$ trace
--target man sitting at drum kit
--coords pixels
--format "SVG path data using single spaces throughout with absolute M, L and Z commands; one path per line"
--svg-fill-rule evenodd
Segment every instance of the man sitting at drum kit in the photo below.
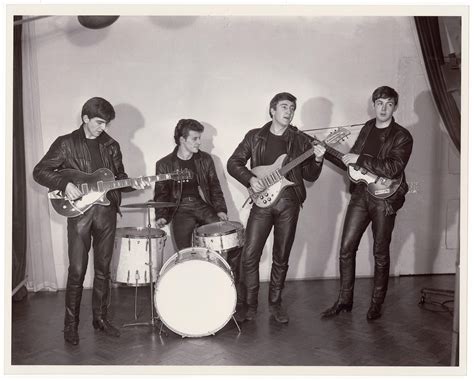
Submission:
M 161 202 L 171 202 L 179 204 L 177 210 L 170 208 L 156 208 L 156 227 L 161 228 L 172 221 L 172 232 L 177 249 L 181 250 L 193 246 L 193 233 L 197 227 L 222 221 L 228 221 L 226 204 L 216 171 L 214 163 L 210 154 L 200 150 L 201 136 L 204 130 L 204 125 L 193 119 L 180 119 L 175 128 L 174 135 L 176 146 L 172 153 L 156 162 L 156 174 L 173 172 L 188 169 L 193 175 L 191 180 L 183 183 L 168 181 L 155 183 L 154 201 Z M 228 251 L 226 259 L 232 269 L 236 283 L 238 284 L 240 260 L 240 249 Z
M 295 234 L 300 208 L 306 197 L 304 181 L 316 181 L 321 172 L 325 148 L 321 145 L 312 146 L 310 139 L 291 124 L 296 107 L 296 97 L 288 93 L 278 93 L 270 102 L 269 113 L 272 120 L 260 128 L 249 131 L 228 160 L 227 167 L 229 174 L 249 189 L 250 194 L 254 203 L 247 223 L 244 247 L 242 253 L 242 280 L 246 290 L 246 308 L 237 317 L 237 321 L 255 320 L 257 311 L 259 283 L 259 262 L 269 233 L 274 227 L 274 241 L 272 257 L 272 265 L 268 298 L 270 306 L 270 311 L 275 320 L 280 323 L 288 323 L 289 319 L 281 304 L 281 296 L 288 268 L 289 257 Z M 288 172 L 287 177 L 293 184 L 280 175 L 278 162 L 285 164 L 307 154 L 312 155 Z M 250 158 L 252 171 L 245 166 Z M 261 168 L 263 176 L 257 175 L 257 167 Z M 273 193 L 278 196 L 272 199 Z M 273 180 L 278 180 L 271 186 Z
M 112 258 L 116 224 L 116 217 L 121 199 L 120 191 L 114 190 L 107 193 L 107 198 L 111 201 L 110 205 L 94 205 L 76 217 L 68 218 L 67 226 L 68 236 L 68 252 L 69 264 L 65 300 L 64 340 L 73 345 L 79 344 L 78 328 L 83 283 L 87 268 L 89 251 L 93 237 L 94 261 L 94 274 L 92 298 L 93 327 L 102 331 L 109 336 L 120 336 L 120 331 L 112 325 L 107 316 L 107 309 L 110 275 L 110 263 Z M 90 174 L 102 168 L 107 168 L 112 171 L 116 179 L 124 179 L 128 177 L 124 170 L 119 144 L 104 131 L 115 117 L 115 109 L 106 99 L 95 97 L 88 100 L 83 106 L 81 115 L 82 123 L 78 129 L 69 134 L 57 138 L 48 151 L 34 169 L 33 178 L 41 185 L 60 191 L 68 202 L 81 199 L 85 192 L 84 188 L 79 189 L 74 182 L 78 179 L 68 179 L 67 169 Z M 130 187 L 121 190 L 130 191 L 134 189 L 143 189 L 151 184 L 143 179 L 133 179 Z

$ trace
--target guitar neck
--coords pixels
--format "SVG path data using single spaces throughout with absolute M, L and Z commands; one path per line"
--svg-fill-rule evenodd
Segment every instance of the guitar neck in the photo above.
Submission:
M 342 158 L 345 154 L 335 149 L 326 143 L 324 142 L 322 142 L 316 139 L 317 142 L 323 145 L 326 149 L 326 153 L 328 153 L 333 156 L 337 157 L 338 159 L 342 160 Z
M 281 175 L 284 175 L 308 158 L 314 153 L 313 149 L 310 149 L 298 157 L 281 168 L 279 171 Z M 338 151 L 327 144 L 316 139 L 314 140 L 317 142 L 325 146 L 326 150 L 326 153 L 328 153 L 332 155 L 337 157 L 338 159 L 342 159 L 343 153 Z
M 172 174 L 162 174 L 158 175 L 150 176 L 145 176 L 137 178 L 129 178 L 120 180 L 110 181 L 104 182 L 104 189 L 109 190 L 123 188 L 132 186 L 133 181 L 142 179 L 151 183 L 168 180 L 172 178 Z

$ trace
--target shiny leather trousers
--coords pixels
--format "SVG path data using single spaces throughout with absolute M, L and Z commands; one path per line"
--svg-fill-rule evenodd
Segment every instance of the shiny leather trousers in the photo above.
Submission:
M 174 239 L 177 249 L 180 250 L 193 246 L 192 237 L 194 229 L 198 226 L 220 221 L 216 213 L 213 208 L 202 200 L 190 201 L 183 201 L 180 205 L 173 218 L 172 229 Z
M 268 298 L 270 305 L 277 305 L 281 304 L 281 296 L 288 269 L 288 262 L 295 235 L 300 208 L 299 203 L 295 200 L 281 198 L 277 203 L 270 207 L 266 208 L 260 208 L 254 204 L 251 210 L 247 224 L 245 242 L 242 254 L 242 276 L 244 285 L 246 289 L 246 304 L 251 308 L 257 308 L 258 302 L 259 280 L 259 264 L 266 241 L 273 226 L 274 229 L 274 241 L 272 253 L 272 264 Z
M 339 258 L 340 278 L 340 290 L 338 302 L 344 304 L 351 304 L 353 300 L 353 296 L 355 277 L 355 268 L 356 254 L 362 236 L 371 221 L 372 222 L 374 269 L 374 276 L 372 298 L 371 303 L 382 304 L 386 294 L 389 277 L 390 259 L 390 253 L 389 248 L 396 215 L 397 214 L 386 215 L 385 201 L 371 197 L 362 187 L 362 191 L 357 191 L 353 193 L 347 209 L 344 224 Z
M 87 268 L 89 251 L 92 243 L 94 254 L 94 274 L 92 300 L 93 319 L 106 318 L 110 276 L 110 263 L 112 257 L 116 226 L 116 207 L 96 205 L 82 215 L 74 218 L 69 218 L 67 227 L 68 233 L 68 251 L 69 263 L 65 302 L 66 306 L 65 321 L 65 326 L 78 325 L 81 300 L 84 280 Z

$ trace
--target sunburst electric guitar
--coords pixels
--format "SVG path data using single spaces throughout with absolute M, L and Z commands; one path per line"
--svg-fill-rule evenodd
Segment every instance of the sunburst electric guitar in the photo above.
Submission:
M 168 180 L 183 181 L 187 181 L 192 178 L 192 174 L 188 169 L 176 171 L 172 173 L 141 177 L 133 179 L 126 179 L 116 180 L 114 175 L 108 168 L 102 168 L 90 174 L 74 169 L 65 169 L 60 171 L 61 175 L 70 182 L 74 183 L 82 192 L 83 196 L 76 200 L 69 200 L 62 191 L 56 190 L 49 190 L 48 196 L 54 209 L 61 215 L 69 218 L 78 216 L 84 213 L 94 205 L 109 205 L 110 201 L 106 198 L 106 193 L 111 190 L 132 186 L 133 181 L 142 179 L 151 183 Z
M 284 154 L 278 157 L 273 164 L 264 166 L 258 166 L 251 169 L 252 173 L 264 183 L 266 187 L 263 191 L 258 192 L 254 192 L 252 188 L 248 186 L 248 190 L 250 198 L 258 207 L 265 208 L 269 207 L 275 203 L 279 198 L 282 192 L 285 188 L 295 184 L 284 177 L 287 173 L 308 158 L 314 153 L 313 148 L 311 148 L 290 162 L 283 166 L 283 163 L 288 155 Z M 324 145 L 328 149 L 329 145 L 338 143 L 350 134 L 350 131 L 341 127 L 332 133 L 322 142 L 315 139 L 313 143 L 316 144 L 318 143 Z

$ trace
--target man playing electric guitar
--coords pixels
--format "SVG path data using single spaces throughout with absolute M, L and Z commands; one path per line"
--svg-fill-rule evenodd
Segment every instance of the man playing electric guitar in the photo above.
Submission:
M 404 171 L 411 154 L 413 143 L 411 133 L 395 122 L 393 115 L 398 103 L 398 95 L 395 90 L 387 86 L 383 86 L 376 89 L 372 95 L 375 118 L 366 122 L 350 152 L 342 156 L 342 162 L 328 150 L 326 158 L 335 164 L 345 169 L 345 166 L 355 165 L 385 179 L 392 179 L 401 178 L 401 183 L 392 196 L 385 198 L 380 198 L 368 192 L 367 184 L 363 182 L 350 183 L 351 199 L 347 209 L 343 229 L 339 259 L 340 281 L 340 289 L 337 301 L 334 305 L 322 313 L 322 318 L 329 318 L 337 315 L 342 311 L 351 311 L 353 303 L 353 294 L 355 279 L 355 257 L 362 235 L 371 222 L 374 242 L 373 251 L 375 265 L 374 272 L 374 281 L 370 307 L 367 313 L 367 320 L 374 320 L 381 317 L 381 308 L 386 295 L 389 277 L 390 258 L 389 247 L 394 226 L 396 213 L 403 205 L 408 188 L 405 178 Z
M 76 346 L 79 342 L 78 330 L 80 307 L 84 280 L 88 262 L 88 254 L 93 238 L 94 260 L 94 274 L 92 300 L 93 327 L 102 331 L 109 336 L 120 336 L 119 330 L 112 325 L 107 316 L 107 308 L 110 274 L 109 266 L 112 256 L 116 225 L 116 217 L 121 199 L 120 190 L 112 190 L 106 194 L 110 201 L 110 205 L 94 205 L 76 217 L 68 219 L 67 225 L 68 237 L 68 252 L 69 264 L 65 300 L 64 338 L 66 342 Z M 48 151 L 34 169 L 33 174 L 35 181 L 46 187 L 60 191 L 71 201 L 82 197 L 83 193 L 61 170 L 70 169 L 91 173 L 101 168 L 108 168 L 117 179 L 124 179 L 128 177 L 124 170 L 119 144 L 104 131 L 115 117 L 115 110 L 109 102 L 102 98 L 95 97 L 88 100 L 83 106 L 81 114 L 83 124 L 76 130 L 55 140 Z M 144 189 L 149 183 L 142 178 L 133 181 L 131 187 L 122 190 Z
M 254 202 L 246 227 L 246 234 L 242 257 L 243 282 L 246 289 L 245 308 L 237 313 L 237 321 L 255 320 L 257 312 L 259 281 L 259 263 L 266 240 L 273 226 L 274 238 L 269 296 L 270 313 L 278 323 L 289 323 L 288 315 L 281 305 L 281 296 L 288 268 L 289 257 L 295 235 L 300 208 L 306 197 L 304 180 L 315 182 L 321 173 L 325 148 L 321 145 L 312 146 L 310 138 L 291 125 L 296 107 L 296 97 L 288 93 L 278 93 L 270 102 L 269 113 L 272 120 L 260 128 L 249 131 L 229 159 L 227 165 L 228 173 L 256 193 L 263 192 L 269 185 L 245 166 L 250 158 L 252 168 L 273 164 L 283 154 L 287 154 L 284 164 L 313 148 L 314 153 L 287 174 L 288 179 L 295 184 L 283 189 L 276 201 L 265 207 L 261 207 Z

